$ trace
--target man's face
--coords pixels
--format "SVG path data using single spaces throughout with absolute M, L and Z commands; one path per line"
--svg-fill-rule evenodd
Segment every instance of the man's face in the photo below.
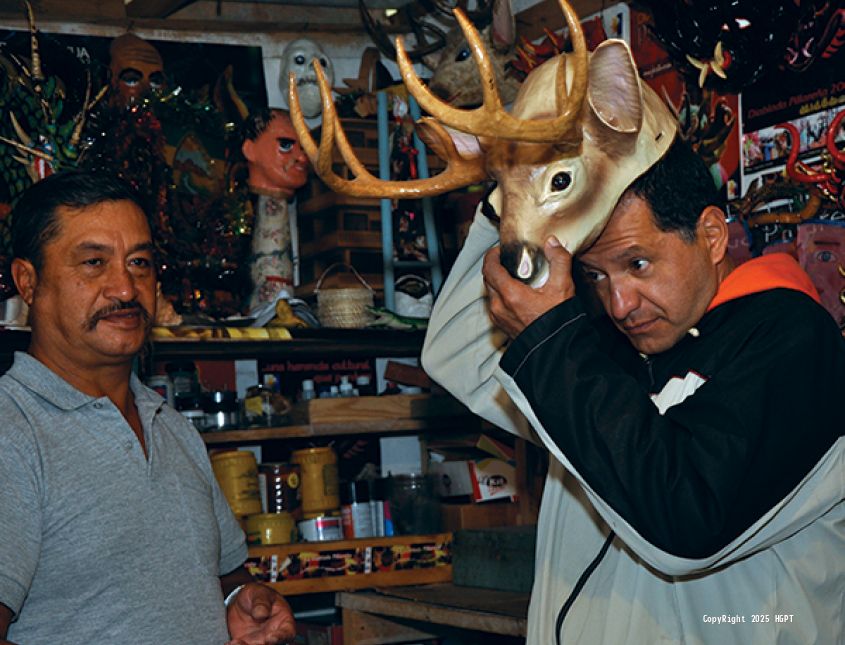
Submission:
M 306 183 L 310 167 L 308 159 L 300 145 L 295 131 L 288 116 L 282 113 L 276 113 L 266 128 L 255 140 L 246 140 L 243 145 L 243 151 L 249 166 L 249 185 L 255 189 L 279 193 L 285 197 L 291 197 L 295 191 Z
M 724 254 L 713 247 L 711 237 L 703 233 L 701 218 L 696 240 L 687 243 L 678 233 L 663 232 L 656 227 L 650 207 L 639 197 L 624 196 L 615 210 L 607 226 L 598 239 L 580 258 L 587 278 L 614 323 L 638 351 L 645 354 L 655 354 L 671 348 L 699 321 L 716 292 L 719 282 L 718 263 Z
M 161 90 L 165 83 L 162 59 L 157 50 L 150 44 L 131 34 L 127 34 L 116 39 L 111 51 L 110 71 L 112 88 L 116 92 L 114 101 L 122 106 L 131 105 L 137 103 L 150 94 Z
M 44 246 L 42 270 L 37 274 L 34 288 L 23 294 L 31 308 L 34 342 L 40 350 L 48 352 L 47 358 L 67 360 L 80 367 L 96 367 L 128 363 L 142 348 L 155 315 L 156 276 L 153 261 L 151 234 L 144 214 L 133 202 L 113 201 L 77 209 L 59 208 L 59 234 Z

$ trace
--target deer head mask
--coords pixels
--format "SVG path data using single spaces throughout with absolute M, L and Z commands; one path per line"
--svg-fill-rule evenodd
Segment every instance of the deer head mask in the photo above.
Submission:
M 558 0 L 572 34 L 573 53 L 556 56 L 533 71 L 523 83 L 509 114 L 504 110 L 490 60 L 474 27 L 460 10 L 454 11 L 471 47 L 482 81 L 485 103 L 473 110 L 456 109 L 434 96 L 415 73 L 401 41 L 397 39 L 398 63 L 407 89 L 431 116 L 417 123 L 422 137 L 449 165 L 433 178 L 398 182 L 375 179 L 356 158 L 340 126 L 325 77 L 319 75 L 323 104 L 323 125 L 320 145 L 315 144 L 299 109 L 294 77 L 289 82 L 291 116 L 300 140 L 317 173 L 335 192 L 372 197 L 417 198 L 439 194 L 490 178 L 498 184 L 487 199 L 500 220 L 503 265 L 517 278 L 534 285 L 543 280 L 548 268 L 541 250 L 545 239 L 554 233 L 572 253 L 592 242 L 601 231 L 625 188 L 663 155 L 676 135 L 676 120 L 653 90 L 641 83 L 628 46 L 622 40 L 605 40 L 589 55 L 577 16 L 565 0 Z M 335 144 L 355 177 L 351 180 L 342 178 L 332 171 L 332 150 Z

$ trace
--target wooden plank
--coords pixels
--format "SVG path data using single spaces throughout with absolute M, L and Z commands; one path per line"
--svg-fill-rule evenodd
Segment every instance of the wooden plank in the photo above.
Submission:
M 343 608 L 380 615 L 407 619 L 511 636 L 525 636 L 527 629 L 527 595 L 508 594 L 508 598 L 499 594 L 492 608 L 486 592 L 493 590 L 458 587 L 451 585 L 437 585 L 429 587 L 413 587 L 423 594 L 429 589 L 428 597 L 401 596 L 388 590 L 341 593 L 336 596 L 336 603 Z M 443 589 L 448 590 L 448 595 L 442 596 Z M 407 587 L 399 591 L 408 591 Z
M 283 582 L 266 583 L 284 595 L 294 595 L 312 593 L 350 591 L 375 587 L 380 587 L 412 585 L 420 585 L 449 582 L 452 578 L 452 565 L 445 565 L 431 568 L 384 572 L 378 572 L 366 574 L 281 581 Z
M 447 396 L 434 396 L 426 394 L 398 395 L 366 397 L 354 397 L 330 399 L 317 399 L 308 402 L 308 417 L 311 425 L 345 423 L 359 421 L 409 419 L 418 419 L 469 414 L 468 410 L 454 398 Z
M 322 551 L 340 550 L 360 547 L 362 545 L 375 547 L 379 546 L 410 545 L 424 543 L 444 543 L 452 541 L 452 534 L 447 532 L 417 535 L 403 535 L 380 537 L 374 537 L 346 540 L 318 542 L 303 542 L 288 544 L 249 547 L 249 558 L 275 555 L 283 557 L 291 553 L 301 552 L 305 550 Z
M 186 5 L 192 4 L 193 0 L 130 0 L 126 7 L 126 16 L 133 18 L 165 18 Z
M 435 635 L 414 628 L 379 616 L 346 608 L 342 608 L 343 645 L 384 645 L 403 642 L 426 640 L 433 639 Z
M 321 236 L 313 241 L 302 244 L 301 249 L 301 255 L 309 258 L 322 253 L 333 252 L 340 248 L 366 249 L 382 251 L 382 240 L 380 231 L 352 231 L 340 230 Z

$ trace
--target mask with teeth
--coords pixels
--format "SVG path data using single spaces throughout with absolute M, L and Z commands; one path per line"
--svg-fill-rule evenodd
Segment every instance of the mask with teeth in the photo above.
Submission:
M 312 66 L 312 60 L 316 58 L 320 63 L 330 86 L 333 86 L 334 75 L 332 62 L 315 42 L 305 39 L 301 39 L 291 42 L 285 49 L 282 58 L 282 66 L 279 82 L 283 97 L 287 96 L 288 78 L 290 72 L 295 73 L 302 110 L 305 117 L 312 118 L 317 116 L 321 113 L 322 107 L 320 93 L 315 72 Z

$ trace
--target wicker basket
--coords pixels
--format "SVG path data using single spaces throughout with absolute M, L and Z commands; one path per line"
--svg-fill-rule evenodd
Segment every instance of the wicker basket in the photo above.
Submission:
M 335 263 L 326 268 L 318 280 L 313 292 L 317 296 L 318 316 L 321 326 L 333 328 L 363 328 L 374 319 L 368 308 L 374 306 L 374 294 L 373 290 L 352 266 L 344 263 Z M 351 287 L 324 289 L 320 288 L 323 281 L 329 272 L 338 267 L 342 267 L 351 271 L 362 285 L 362 287 Z

